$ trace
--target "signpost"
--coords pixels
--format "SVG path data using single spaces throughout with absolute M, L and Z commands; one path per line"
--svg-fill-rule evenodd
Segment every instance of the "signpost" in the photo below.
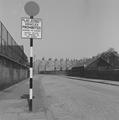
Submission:
M 32 18 L 35 16 L 39 13 L 40 9 L 37 3 L 33 1 L 29 1 L 31 2 L 27 2 L 24 7 L 26 14 L 30 16 L 30 18 L 22 18 L 22 38 L 29 39 L 30 39 L 30 74 L 29 89 L 29 111 L 32 111 L 33 93 L 33 39 L 39 39 L 43 36 L 41 34 L 41 30 L 42 24 L 41 19 L 37 18 Z
M 40 18 L 36 18 L 32 19 L 28 18 L 23 18 L 21 19 L 22 25 L 22 38 L 27 38 L 28 39 L 32 38 L 37 39 L 41 39 L 42 37 L 41 30 L 41 26 L 42 22 Z

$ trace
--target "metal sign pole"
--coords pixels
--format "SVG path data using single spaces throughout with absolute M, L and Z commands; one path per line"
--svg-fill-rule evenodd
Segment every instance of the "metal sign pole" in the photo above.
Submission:
M 39 36 L 37 34 L 39 34 L 38 30 L 39 32 L 40 27 L 39 29 L 40 24 L 39 26 L 39 22 L 38 20 L 36 25 L 35 21 L 31 21 L 31 20 L 35 20 L 32 18 L 38 14 L 40 10 L 39 5 L 35 2 L 33 1 L 27 2 L 24 7 L 25 11 L 27 14 L 28 15 L 30 16 L 30 20 L 28 19 L 24 19 L 22 22 L 22 37 L 29 38 L 30 38 L 30 74 L 29 89 L 29 111 L 31 111 L 32 113 L 33 109 L 33 38 L 39 38 Z M 26 24 L 27 22 L 29 23 L 31 22 L 31 24 Z M 33 33 L 35 32 L 34 31 L 38 31 L 36 32 L 35 33 L 38 33 L 36 34 Z M 35 26 L 37 25 L 38 27 Z M 35 37 L 33 36 L 35 35 Z
M 30 38 L 30 75 L 29 88 L 29 111 L 32 111 L 32 105 L 33 99 L 32 101 L 33 97 L 33 38 Z M 30 16 L 30 19 L 33 19 L 33 16 Z

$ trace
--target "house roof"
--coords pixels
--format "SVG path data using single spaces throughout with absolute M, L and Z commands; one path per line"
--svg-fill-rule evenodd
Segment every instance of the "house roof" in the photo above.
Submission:
M 87 67 L 88 67 L 92 64 L 96 62 L 98 62 L 98 65 L 101 66 L 101 64 L 106 64 L 104 65 L 113 66 L 101 57 L 100 57 L 98 58 L 86 66 Z
M 117 52 L 113 51 L 107 51 L 105 52 L 104 52 L 100 54 L 99 54 L 96 56 L 92 58 L 88 59 L 85 61 L 81 61 L 77 63 L 74 67 L 79 67 L 83 66 L 87 67 L 88 66 L 96 61 L 101 58 L 103 60 L 106 62 L 108 62 L 106 63 L 112 66 L 114 66 L 112 64 L 107 61 L 104 57 L 107 57 L 113 54 L 115 56 L 118 58 L 119 58 L 119 54 Z

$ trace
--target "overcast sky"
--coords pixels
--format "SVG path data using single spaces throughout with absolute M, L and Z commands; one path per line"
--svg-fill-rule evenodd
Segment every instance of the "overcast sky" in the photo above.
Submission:
M 40 13 L 35 17 L 39 17 L 43 19 L 43 40 L 34 40 L 34 54 L 38 60 L 38 58 L 40 58 L 44 57 L 48 58 L 50 57 L 67 58 L 65 57 L 72 58 L 77 58 L 90 57 L 93 55 L 95 55 L 104 51 L 111 47 L 112 47 L 119 52 L 119 0 L 33 0 L 35 1 L 39 4 L 40 8 Z M 29 0 L 0 0 L 0 19 L 6 27 L 13 37 L 18 44 L 23 44 L 24 46 L 25 52 L 29 57 L 29 40 L 25 39 L 21 39 L 21 17 L 28 17 L 24 11 L 24 7 L 25 3 Z

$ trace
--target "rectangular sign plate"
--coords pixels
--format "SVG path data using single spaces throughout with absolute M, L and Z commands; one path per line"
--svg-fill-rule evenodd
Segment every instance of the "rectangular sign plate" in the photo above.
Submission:
M 21 27 L 22 31 L 21 29 L 22 33 L 22 38 L 29 39 L 27 38 L 40 39 L 42 38 L 42 33 L 41 35 L 42 29 L 41 31 L 42 24 L 42 20 L 39 18 L 32 18 L 34 19 L 26 18 L 22 18 L 21 21 Z

